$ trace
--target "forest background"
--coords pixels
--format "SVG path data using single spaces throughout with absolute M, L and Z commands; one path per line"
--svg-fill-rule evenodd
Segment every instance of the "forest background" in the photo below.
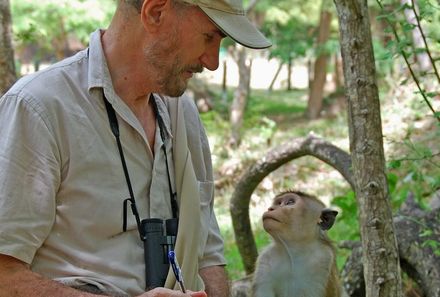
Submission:
M 213 73 L 204 73 L 192 80 L 188 92 L 197 102 L 211 144 L 216 180 L 216 202 L 215 209 L 225 241 L 229 275 L 235 280 L 245 276 L 246 270 L 236 245 L 229 207 L 237 182 L 252 165 L 266 156 L 270 150 L 313 134 L 349 153 L 349 132 L 337 14 L 332 1 L 262 0 L 245 2 L 249 16 L 275 44 L 271 49 L 260 51 L 244 49 L 227 38 L 222 45 L 219 69 Z M 381 1 L 368 1 L 382 119 L 382 127 L 389 195 L 393 212 L 397 212 L 411 193 L 423 209 L 429 209 L 440 194 L 440 157 L 439 140 L 440 80 L 436 65 L 440 57 L 440 2 L 433 0 L 419 0 Z M 3 9 L 10 9 L 12 23 L 11 48 L 14 53 L 14 77 L 8 80 L 8 75 L 0 75 L 0 95 L 18 77 L 45 67 L 86 47 L 90 33 L 109 24 L 115 5 L 113 0 L 39 0 L 0 0 L 2 15 L 8 15 Z M 253 233 L 259 251 L 271 240 L 262 229 L 260 217 L 275 194 L 287 189 L 298 189 L 318 196 L 326 203 L 340 211 L 335 227 L 330 231 L 330 237 L 337 243 L 359 240 L 360 235 L 355 195 L 347 181 L 332 167 L 312 156 L 306 156 L 286 163 L 266 176 L 252 193 L 249 210 Z M 350 249 L 339 249 L 338 254 L 338 265 L 341 270 L 350 253 Z M 427 240 L 426 244 L 436 256 L 440 257 L 440 245 L 438 241 Z M 7 34 L 6 18 L 2 17 L 2 34 Z

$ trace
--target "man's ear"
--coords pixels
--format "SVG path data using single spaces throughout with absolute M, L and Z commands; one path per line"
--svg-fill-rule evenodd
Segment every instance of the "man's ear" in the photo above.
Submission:
M 335 219 L 338 213 L 337 211 L 326 208 L 322 210 L 320 218 L 320 222 L 318 224 L 322 230 L 326 230 L 330 229 L 333 225 L 335 221 Z
M 150 28 L 161 24 L 166 13 L 171 7 L 171 0 L 145 0 L 142 6 L 141 13 L 141 19 L 142 23 L 145 28 Z

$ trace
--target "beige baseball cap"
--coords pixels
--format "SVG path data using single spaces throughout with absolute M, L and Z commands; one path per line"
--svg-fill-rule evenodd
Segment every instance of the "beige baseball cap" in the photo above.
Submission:
M 228 36 L 232 38 L 232 39 L 246 47 L 257 49 L 269 48 L 272 44 L 250 21 L 246 16 L 243 6 L 242 0 L 183 0 L 184 2 L 191 3 L 200 7 L 206 14 L 216 25 L 220 29 Z

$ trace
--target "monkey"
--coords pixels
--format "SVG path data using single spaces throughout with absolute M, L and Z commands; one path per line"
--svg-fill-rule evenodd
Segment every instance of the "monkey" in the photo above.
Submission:
M 262 216 L 264 230 L 273 238 L 272 242 L 258 257 L 252 283 L 251 292 L 251 297 L 341 297 L 341 290 L 335 258 L 335 248 L 326 233 L 333 225 L 338 212 L 327 208 L 317 197 L 299 191 L 289 190 L 276 195 L 272 204 Z

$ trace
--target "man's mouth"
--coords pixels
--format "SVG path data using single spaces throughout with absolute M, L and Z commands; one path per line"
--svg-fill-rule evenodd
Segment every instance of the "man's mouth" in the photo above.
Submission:
M 194 73 L 190 71 L 186 71 L 182 74 L 184 74 L 185 78 L 190 79 L 188 78 L 192 78 L 193 74 Z

